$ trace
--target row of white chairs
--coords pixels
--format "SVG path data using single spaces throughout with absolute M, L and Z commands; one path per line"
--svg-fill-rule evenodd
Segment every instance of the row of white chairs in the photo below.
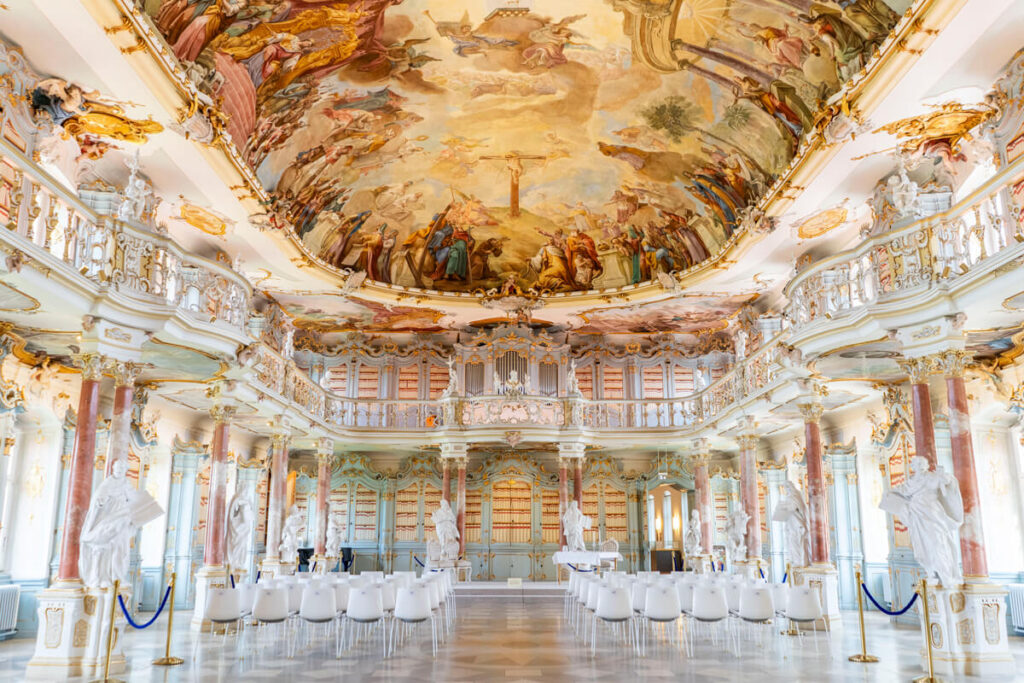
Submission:
M 388 657 L 421 624 L 431 623 L 432 652 L 436 655 L 439 640 L 455 626 L 454 577 L 451 572 L 430 572 L 417 579 L 415 572 L 400 572 L 387 576 L 379 572 L 365 572 L 357 576 L 329 574 L 315 575 L 303 574 L 262 579 L 256 584 L 243 583 L 233 588 L 213 588 L 208 591 L 204 616 L 215 626 L 223 626 L 225 637 L 233 625 L 240 641 L 244 638 L 247 623 L 258 627 L 256 636 L 276 625 L 278 632 L 277 642 L 283 642 L 287 656 L 294 657 L 300 638 L 308 648 L 316 637 L 328 641 L 333 634 L 335 654 L 338 658 L 366 637 L 380 634 L 382 656 Z
M 573 572 L 565 595 L 565 616 L 577 634 L 590 643 L 592 653 L 596 652 L 597 629 L 600 624 L 606 625 L 639 654 L 645 654 L 649 632 L 656 627 L 663 633 L 663 639 L 674 645 L 678 635 L 687 654 L 692 656 L 696 630 L 708 632 L 713 645 L 723 639 L 736 656 L 740 656 L 740 626 L 744 628 L 762 644 L 765 627 L 772 634 L 772 625 L 779 620 L 809 625 L 816 635 L 816 623 L 824 618 L 817 591 L 805 586 L 795 587 L 788 584 L 769 584 L 762 580 L 750 580 L 739 575 L 676 573 L 665 575 L 647 572 L 630 575 L 620 572 L 607 572 L 601 577 L 595 573 Z

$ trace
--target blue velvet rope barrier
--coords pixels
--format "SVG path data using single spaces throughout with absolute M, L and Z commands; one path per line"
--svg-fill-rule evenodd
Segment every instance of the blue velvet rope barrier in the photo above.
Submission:
M 318 562 L 313 562 L 312 567 L 309 569 L 310 573 L 314 573 L 316 569 L 317 563 Z
M 258 583 L 261 576 L 261 570 L 258 570 L 257 576 L 256 579 L 256 583 Z
M 229 573 L 229 576 L 232 589 L 236 588 L 235 580 L 233 574 L 234 573 Z
M 140 625 L 135 622 L 124 604 L 123 597 L 119 594 L 117 597 L 122 611 L 129 625 L 136 629 L 145 629 L 154 623 L 160 615 L 167 603 L 172 588 L 168 585 L 160 605 L 152 618 L 144 624 Z
M 352 564 L 354 560 L 354 558 L 347 561 L 347 563 L 342 557 L 341 561 L 343 566 L 343 571 L 348 571 Z
M 418 566 L 426 568 L 425 567 L 424 563 L 417 557 L 414 554 L 413 559 L 420 565 Z
M 788 576 L 788 570 L 784 575 L 781 583 L 784 584 L 786 583 Z
M 573 565 L 569 563 L 566 563 L 569 567 L 575 571 L 580 572 L 588 573 L 598 571 L 596 570 L 598 569 L 594 568 L 588 570 L 584 569 L 580 569 Z
M 900 610 L 891 611 L 881 606 L 871 594 L 864 583 L 861 583 L 861 587 L 873 605 L 880 611 L 889 616 L 899 616 L 907 612 L 914 604 L 919 596 L 916 592 L 911 600 Z
M 765 579 L 765 575 L 763 571 L 763 569 L 759 568 L 760 577 L 763 581 Z

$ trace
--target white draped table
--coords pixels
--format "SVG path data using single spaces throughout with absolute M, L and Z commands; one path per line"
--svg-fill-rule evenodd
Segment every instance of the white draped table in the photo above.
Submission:
M 577 567 L 584 565 L 595 567 L 599 566 L 602 560 L 612 560 L 619 561 L 624 559 L 620 553 L 613 551 L 559 551 L 554 553 L 553 560 L 556 565 L 573 565 Z

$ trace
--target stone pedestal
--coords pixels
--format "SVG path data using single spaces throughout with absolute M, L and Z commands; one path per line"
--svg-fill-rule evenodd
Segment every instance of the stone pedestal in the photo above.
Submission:
M 222 566 L 204 566 L 196 572 L 195 593 L 195 598 L 193 616 L 190 622 L 192 630 L 209 631 L 212 623 L 205 618 L 205 612 L 208 593 L 211 588 L 222 588 L 230 586 L 230 581 L 227 575 L 227 569 Z
M 816 625 L 819 630 L 831 630 L 835 628 L 841 628 L 842 624 L 839 602 L 839 577 L 837 569 L 832 564 L 815 564 L 807 567 L 799 567 L 791 568 L 790 582 L 795 586 L 802 586 L 806 585 L 818 591 L 818 595 L 822 608 L 824 619 Z
M 83 659 L 83 670 L 87 672 L 91 671 L 96 677 L 102 677 L 105 660 L 108 634 L 110 626 L 111 600 L 116 599 L 111 589 L 85 588 L 85 611 L 89 622 L 86 649 Z M 127 671 L 127 662 L 124 654 L 122 637 L 128 630 L 128 626 L 124 619 L 120 606 L 115 606 L 114 617 L 114 632 L 109 670 L 110 674 L 121 673 Z M 121 593 L 127 606 L 131 603 L 129 591 L 122 589 Z
M 975 580 L 951 589 L 940 587 L 930 582 L 928 586 L 930 627 L 932 635 L 933 666 L 938 676 L 992 676 L 1002 680 L 1011 680 L 1015 671 L 1015 663 L 1009 651 L 1006 624 L 1006 591 L 1003 587 L 984 580 Z M 922 628 L 922 668 L 927 671 L 927 657 L 925 637 Z M 919 616 L 924 612 L 917 606 Z
M 331 571 L 336 559 L 334 558 L 329 558 L 325 555 L 317 554 L 311 557 L 310 562 L 310 566 L 316 568 L 310 570 L 317 574 L 324 574 L 329 571 Z
M 278 559 L 267 558 L 262 561 L 260 568 L 260 572 L 261 578 L 271 578 L 294 574 L 297 568 L 295 564 L 282 562 Z
M 686 568 L 698 573 L 704 574 L 711 573 L 712 555 L 708 554 L 701 554 L 699 555 L 693 555 L 685 557 Z
M 738 560 L 733 562 L 733 573 L 742 575 L 749 579 L 757 579 L 761 578 L 761 571 L 765 565 L 764 561 L 759 558 L 751 558 L 743 560 Z

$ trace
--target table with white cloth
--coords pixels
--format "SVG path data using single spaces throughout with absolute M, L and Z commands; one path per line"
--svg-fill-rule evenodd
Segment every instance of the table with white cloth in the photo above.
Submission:
M 561 568 L 561 566 L 569 566 L 570 570 L 574 567 L 577 569 L 585 565 L 596 568 L 600 567 L 602 561 L 610 560 L 616 562 L 624 559 L 620 553 L 613 551 L 558 551 L 553 554 L 553 562 Z M 559 581 L 562 579 L 559 571 Z

